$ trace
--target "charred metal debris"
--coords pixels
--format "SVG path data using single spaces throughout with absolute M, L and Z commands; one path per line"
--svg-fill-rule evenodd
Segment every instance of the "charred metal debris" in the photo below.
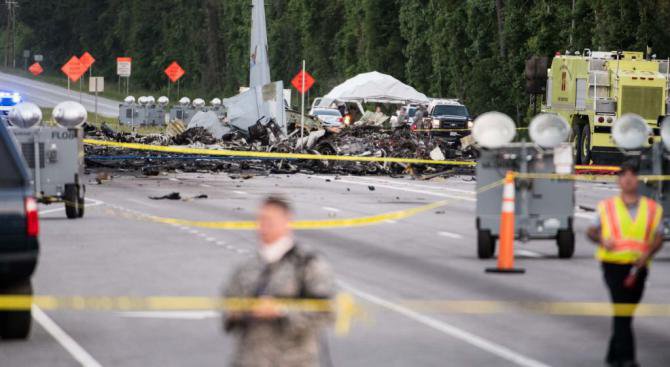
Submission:
M 118 132 L 104 124 L 100 127 L 84 125 L 86 136 L 93 139 L 163 146 L 182 146 L 197 148 L 289 153 L 299 152 L 320 155 L 334 155 L 368 157 L 387 157 L 441 160 L 473 160 L 476 154 L 472 147 L 462 148 L 460 143 L 439 138 L 426 133 L 418 133 L 406 128 L 392 130 L 381 126 L 352 126 L 341 128 L 326 128 L 316 125 L 307 126 L 302 139 L 298 128 L 286 136 L 272 120 L 264 123 L 260 120 L 246 131 L 237 129 L 217 139 L 204 126 L 186 129 L 182 126 L 168 126 L 166 133 L 141 135 L 136 133 Z M 285 159 L 269 159 L 187 155 L 133 150 L 123 148 L 85 145 L 85 160 L 87 168 L 104 168 L 122 171 L 140 172 L 148 176 L 155 176 L 165 172 L 252 172 L 263 174 L 319 173 L 365 175 L 418 175 L 428 178 L 453 174 L 472 174 L 472 168 L 451 166 L 396 163 Z

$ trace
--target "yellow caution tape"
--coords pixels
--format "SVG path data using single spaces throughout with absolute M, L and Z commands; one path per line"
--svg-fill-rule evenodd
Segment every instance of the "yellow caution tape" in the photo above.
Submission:
M 30 296 L 20 295 L 0 295 L 0 310 L 7 311 L 29 310 L 34 304 L 45 310 L 93 311 L 114 312 L 143 311 L 207 311 L 252 312 L 263 306 L 267 299 L 237 298 L 151 296 L 147 297 L 109 296 L 90 297 L 78 296 L 63 297 L 43 295 Z M 530 313 L 541 315 L 566 316 L 604 317 L 614 316 L 670 317 L 670 304 L 614 304 L 607 302 L 554 302 L 532 301 L 414 300 L 398 300 L 400 305 L 418 312 L 428 313 L 481 315 Z M 343 293 L 331 300 L 317 299 L 271 299 L 280 311 L 289 312 L 337 313 L 340 331 L 348 331 L 351 321 L 356 318 L 363 318 L 366 314 L 364 308 L 356 302 L 353 296 Z
M 339 161 L 362 162 L 398 163 L 415 164 L 427 164 L 461 166 L 475 166 L 476 162 L 468 161 L 442 160 L 434 160 L 407 158 L 380 157 L 343 156 L 294 153 L 259 152 L 255 151 L 244 151 L 192 148 L 169 146 L 161 146 L 132 143 L 124 143 L 91 139 L 83 139 L 84 144 L 139 150 L 181 154 L 215 156 L 241 157 L 254 158 L 289 159 L 320 160 Z
M 447 301 L 413 300 L 402 302 L 404 306 L 421 312 L 432 313 L 477 314 L 485 315 L 526 312 L 543 315 L 600 317 L 619 316 L 670 317 L 670 304 L 614 304 L 606 302 L 540 302 L 536 301 L 526 302 L 504 301 Z
M 325 160 L 359 162 L 403 163 L 408 164 L 428 164 L 445 165 L 468 166 L 476 166 L 477 162 L 469 161 L 443 160 L 434 160 L 407 158 L 347 156 L 292 153 L 261 152 L 251 151 L 220 150 L 216 149 L 194 148 L 171 146 L 162 146 L 133 143 L 124 143 L 91 139 L 83 139 L 84 143 L 90 145 L 104 146 L 137 150 L 151 151 L 168 153 L 196 155 L 238 157 L 257 158 L 288 159 Z M 574 167 L 578 171 L 582 170 L 618 172 L 620 167 L 612 166 L 585 165 L 578 165 Z
M 442 207 L 448 204 L 447 200 L 440 201 L 409 209 L 369 216 L 354 218 L 311 220 L 301 220 L 292 222 L 292 227 L 297 230 L 315 230 L 339 228 L 359 227 L 372 225 L 387 221 L 405 219 L 421 213 Z M 136 213 L 124 213 L 128 216 L 166 224 L 212 229 L 233 230 L 256 230 L 258 225 L 256 221 L 198 221 L 161 217 Z
M 430 129 L 418 129 L 412 130 L 410 131 L 417 132 L 453 132 L 470 131 L 473 129 L 469 128 L 432 128 Z M 528 128 L 527 128 L 521 127 L 523 128 L 516 128 L 516 130 L 528 130 Z
M 514 173 L 516 178 L 538 180 L 538 179 L 555 180 L 580 181 L 616 182 L 618 178 L 613 175 L 600 175 L 578 174 L 566 174 L 544 173 Z M 638 177 L 639 181 L 646 182 L 670 181 L 670 175 L 640 175 Z
M 575 165 L 575 170 L 580 171 L 580 170 L 593 171 L 603 171 L 612 172 L 614 173 L 620 171 L 620 167 L 616 166 L 591 165 Z
M 231 298 L 154 296 L 150 297 L 88 297 L 76 296 L 66 297 L 44 296 L 7 295 L 0 297 L 0 310 L 9 311 L 21 311 L 29 310 L 34 305 L 46 310 L 104 311 L 203 311 L 252 312 L 263 306 L 269 300 L 257 298 Z M 340 336 L 348 333 L 351 326 L 352 318 L 362 316 L 362 310 L 357 306 L 353 297 L 347 294 L 339 294 L 334 300 L 314 299 L 271 299 L 280 312 L 334 313 L 336 317 L 335 330 Z

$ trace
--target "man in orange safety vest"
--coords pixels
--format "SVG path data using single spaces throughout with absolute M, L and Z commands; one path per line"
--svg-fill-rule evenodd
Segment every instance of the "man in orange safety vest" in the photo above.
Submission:
M 591 240 L 599 245 L 595 256 L 602 264 L 605 281 L 609 289 L 612 303 L 616 305 L 613 321 L 613 331 L 606 359 L 608 366 L 634 367 L 638 365 L 635 354 L 635 343 L 632 326 L 632 314 L 642 298 L 650 262 L 653 257 L 661 248 L 663 241 L 661 220 L 663 216 L 663 208 L 652 199 L 639 195 L 638 167 L 635 163 L 625 162 L 618 175 L 618 184 L 621 194 L 598 203 L 597 215 L 592 226 L 588 230 L 587 235 Z

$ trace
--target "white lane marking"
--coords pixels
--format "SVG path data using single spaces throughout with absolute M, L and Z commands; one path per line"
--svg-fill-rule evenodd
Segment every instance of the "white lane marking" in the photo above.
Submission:
M 518 255 L 526 257 L 535 258 L 544 258 L 544 255 L 541 254 L 533 251 L 522 249 L 518 249 L 514 252 Z
M 37 306 L 33 304 L 32 311 L 32 318 L 43 327 L 65 350 L 69 352 L 72 357 L 84 367 L 102 367 L 100 363 L 98 362 L 72 338 L 47 315 Z
M 453 195 L 424 190 L 412 189 L 404 187 L 391 186 L 389 185 L 376 184 L 373 186 L 380 188 L 386 188 L 396 190 L 429 195 L 448 198 L 473 202 L 476 202 L 476 198 Z M 370 186 L 369 182 L 352 181 L 343 179 L 333 181 L 335 182 L 348 183 L 357 185 L 366 186 Z
M 240 195 L 246 195 L 249 193 L 242 191 L 233 191 L 233 193 Z
M 473 190 L 468 190 L 458 189 L 447 187 L 417 184 L 412 182 L 396 181 L 374 178 L 365 177 L 361 177 L 356 179 L 358 179 L 373 182 L 379 182 L 394 185 L 392 184 L 406 186 L 418 188 L 423 188 L 435 190 L 443 190 L 450 191 L 458 193 L 463 193 L 473 195 L 477 193 Z
M 400 314 L 424 325 L 448 335 L 474 346 L 504 359 L 517 365 L 525 367 L 549 367 L 548 365 L 518 353 L 506 347 L 478 336 L 462 329 L 456 327 L 452 325 L 424 315 L 366 292 L 360 290 L 342 282 L 339 282 L 340 286 L 357 296 L 367 301 Z
M 210 188 L 213 186 L 206 184 L 200 184 L 201 187 Z
M 463 236 L 459 234 L 450 232 L 442 231 L 437 233 L 439 234 L 438 235 L 445 237 L 456 239 L 463 239 Z
M 221 313 L 213 311 L 148 311 L 144 312 L 125 312 L 121 313 L 121 317 L 136 318 L 145 318 L 166 319 L 189 320 L 201 320 L 221 317 Z
M 341 210 L 336 208 L 324 206 L 321 208 L 324 209 L 325 211 L 336 212 L 334 213 L 341 212 Z
M 62 211 L 65 209 L 63 204 L 63 206 L 56 208 L 39 211 L 39 215 Z M 90 204 L 86 204 L 86 208 L 87 208 L 93 207 L 105 204 L 104 202 L 98 200 L 92 199 L 87 199 L 85 200 L 93 202 Z

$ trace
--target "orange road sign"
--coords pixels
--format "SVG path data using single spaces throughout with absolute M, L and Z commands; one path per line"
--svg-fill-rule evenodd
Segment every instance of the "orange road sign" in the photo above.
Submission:
M 184 69 L 175 61 L 167 67 L 164 71 L 165 73 L 171 81 L 173 83 L 177 82 L 185 73 Z
M 76 56 L 72 56 L 72 57 L 61 69 L 62 72 L 67 75 L 68 78 L 73 82 L 77 82 L 81 77 L 85 73 L 86 69 L 85 67 Z
M 84 53 L 79 59 L 82 64 L 85 68 L 86 70 L 90 68 L 96 60 L 95 59 L 89 52 L 84 52 Z
M 44 71 L 40 64 L 37 62 L 36 62 L 32 64 L 28 69 L 34 76 L 38 76 Z
M 307 72 L 302 69 L 293 79 L 290 83 L 302 94 L 306 93 L 314 84 L 316 80 Z

